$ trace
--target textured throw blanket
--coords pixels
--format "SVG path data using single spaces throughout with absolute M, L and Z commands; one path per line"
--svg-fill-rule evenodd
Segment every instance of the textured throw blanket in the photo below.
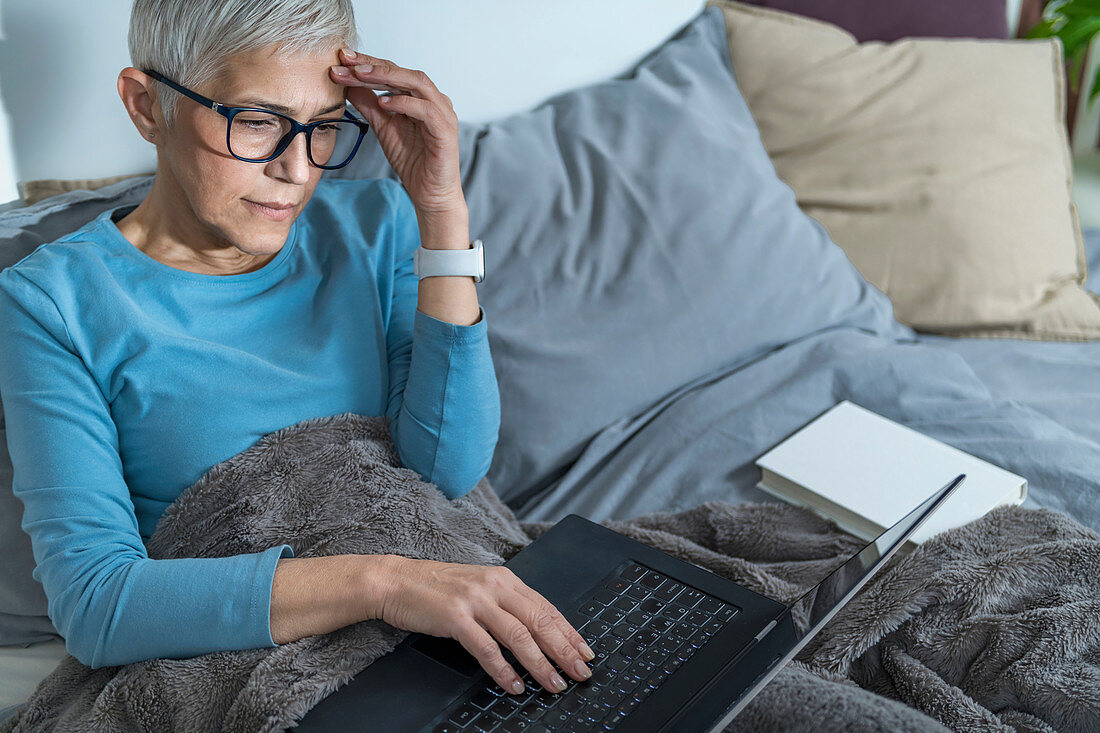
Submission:
M 1004 507 L 965 527 L 945 533 L 883 570 L 731 724 L 729 731 L 1012 731 L 1100 731 L 1100 536 L 1057 513 Z M 151 558 L 211 557 L 258 551 L 286 541 L 299 557 L 385 553 L 466 563 L 499 564 L 548 528 L 548 523 L 519 523 L 483 479 L 468 496 L 452 501 L 399 462 L 385 418 L 347 414 L 304 421 L 264 437 L 251 448 L 211 469 L 167 510 L 148 546 Z M 397 644 L 407 633 L 372 619 L 269 649 L 212 653 L 185 660 L 160 659 L 92 670 L 68 655 L 40 685 L 21 714 L 0 724 L 0 731 L 280 731 L 294 725 L 313 706 Z M 860 543 L 806 510 L 775 504 L 733 506 L 712 502 L 681 513 L 665 513 L 603 524 L 779 600 L 789 602 L 857 549 Z

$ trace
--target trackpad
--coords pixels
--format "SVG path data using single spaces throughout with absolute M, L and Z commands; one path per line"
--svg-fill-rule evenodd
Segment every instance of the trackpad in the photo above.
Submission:
M 453 639 L 427 635 L 423 635 L 409 645 L 413 648 L 465 677 L 472 677 L 483 670 L 477 661 L 460 643 Z

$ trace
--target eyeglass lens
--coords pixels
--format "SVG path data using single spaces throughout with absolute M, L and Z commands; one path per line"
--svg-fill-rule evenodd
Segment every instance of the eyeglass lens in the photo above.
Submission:
M 263 160 L 275 154 L 280 142 L 290 130 L 290 122 L 285 118 L 264 112 L 242 111 L 234 116 L 230 125 L 229 138 L 230 152 L 239 157 L 256 160 Z M 353 141 L 358 134 L 358 127 L 348 120 L 332 120 L 310 130 L 308 142 L 310 155 L 316 164 L 328 166 L 339 141 L 349 136 Z M 350 150 L 341 152 L 343 157 L 349 157 Z M 343 163 L 342 159 L 331 164 Z

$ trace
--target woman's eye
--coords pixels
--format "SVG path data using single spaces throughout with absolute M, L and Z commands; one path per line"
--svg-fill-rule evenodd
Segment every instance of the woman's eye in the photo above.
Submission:
M 258 130 L 273 126 L 276 124 L 274 120 L 270 119 L 254 119 L 237 117 L 234 121 L 239 124 L 245 127 Z

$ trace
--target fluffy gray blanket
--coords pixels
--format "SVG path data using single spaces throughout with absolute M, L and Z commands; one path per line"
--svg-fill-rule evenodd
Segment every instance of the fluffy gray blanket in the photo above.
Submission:
M 936 538 L 883 571 L 731 724 L 729 731 L 816 731 L 1100 730 L 1100 536 L 1055 512 L 1006 508 Z M 385 418 L 346 414 L 300 422 L 264 437 L 251 448 L 211 469 L 167 510 L 148 546 L 152 558 L 223 556 L 258 551 L 286 541 L 299 557 L 385 553 L 466 563 L 499 564 L 548 528 L 549 523 L 519 523 L 483 479 L 468 496 L 452 501 L 399 462 Z M 93 670 L 69 656 L 41 683 L 21 713 L 0 725 L 0 731 L 281 731 L 296 724 L 309 709 L 397 644 L 407 633 L 373 619 L 269 649 L 211 653 L 185 660 L 161 659 Z M 713 502 L 679 513 L 665 513 L 603 524 L 781 601 L 790 601 L 860 547 L 856 540 L 805 510 L 778 504 L 734 506 Z

